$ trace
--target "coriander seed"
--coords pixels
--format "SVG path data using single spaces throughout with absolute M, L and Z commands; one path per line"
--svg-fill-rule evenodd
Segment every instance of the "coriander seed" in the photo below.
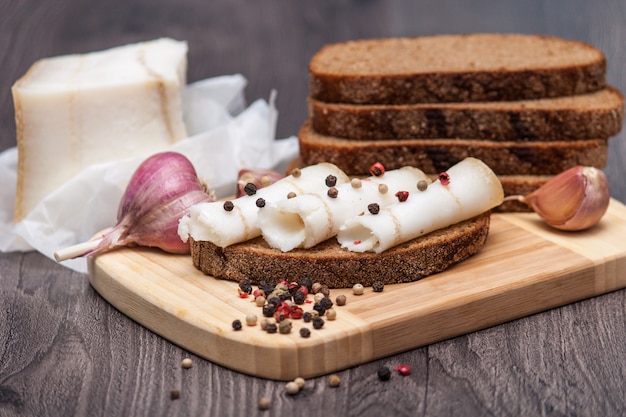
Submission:
M 179 398 L 180 396 L 180 390 L 179 390 L 175 388 L 170 391 L 170 398 L 171 400 L 175 400 Z
M 269 398 L 264 396 L 259 399 L 259 401 L 258 405 L 260 410 L 267 410 L 270 408 L 271 402 Z
M 341 381 L 341 378 L 336 374 L 331 374 L 328 378 L 328 383 L 329 387 L 333 387 L 334 388 L 339 386 Z
M 248 313 L 245 319 L 247 325 L 250 326 L 255 326 L 257 323 L 257 318 L 256 314 L 252 313 Z
M 298 394 L 300 390 L 300 388 L 296 382 L 292 381 L 286 383 L 285 388 L 287 394 L 292 395 Z
M 305 379 L 301 377 L 298 377 L 294 379 L 294 381 L 298 386 L 301 389 L 303 389 L 305 385 Z
M 347 301 L 347 297 L 345 295 L 341 294 L 337 296 L 335 301 L 338 306 L 343 306 L 345 305 Z
M 316 282 L 312 284 L 311 291 L 314 294 L 318 293 L 322 286 L 322 284 L 318 282 Z

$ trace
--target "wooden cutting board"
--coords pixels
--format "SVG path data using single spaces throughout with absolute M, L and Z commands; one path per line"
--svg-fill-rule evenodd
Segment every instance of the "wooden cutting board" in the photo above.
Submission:
M 387 285 L 382 293 L 374 293 L 369 287 L 362 296 L 354 296 L 350 289 L 331 291 L 331 298 L 344 293 L 348 300 L 346 306 L 336 307 L 338 319 L 326 322 L 322 329 L 316 330 L 301 320 L 295 320 L 291 334 L 268 334 L 258 326 L 245 326 L 245 315 L 255 313 L 262 319 L 261 309 L 255 306 L 251 298 L 243 299 L 237 295 L 237 283 L 214 279 L 196 270 L 188 256 L 169 255 L 157 250 L 144 248 L 122 249 L 91 258 L 89 262 L 91 284 L 102 296 L 123 313 L 159 335 L 204 358 L 240 372 L 271 379 L 289 380 L 299 376 L 306 378 L 321 375 L 474 331 L 576 301 L 626 287 L 626 206 L 612 199 L 608 212 L 600 223 L 591 230 L 575 233 L 561 232 L 547 227 L 533 214 L 494 214 L 487 243 L 478 254 L 446 271 L 409 284 Z M 233 331 L 231 322 L 237 318 L 244 322 L 242 331 Z M 311 328 L 310 339 L 301 338 L 298 330 L 304 326 Z M 312 304 L 305 304 L 305 310 L 312 308 Z

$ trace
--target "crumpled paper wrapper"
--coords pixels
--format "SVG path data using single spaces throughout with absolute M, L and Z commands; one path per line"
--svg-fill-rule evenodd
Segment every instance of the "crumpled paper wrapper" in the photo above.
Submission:
M 193 164 L 200 178 L 206 182 L 218 198 L 235 194 L 238 173 L 241 168 L 273 168 L 283 172 L 298 153 L 297 137 L 275 139 L 275 127 L 278 114 L 274 104 L 275 92 L 271 92 L 269 102 L 258 100 L 246 107 L 243 91 L 247 82 L 243 76 L 236 75 L 211 78 L 188 85 L 184 93 L 184 116 L 189 136 L 172 146 L 158 151 L 170 150 L 184 154 Z M 0 180 L 3 185 L 0 189 L 0 250 L 4 252 L 37 250 L 53 260 L 56 251 L 88 240 L 99 231 L 115 224 L 119 202 L 134 171 L 149 155 L 90 166 L 45 198 L 36 208 L 16 225 L 13 221 L 16 188 L 17 148 L 12 148 L 0 153 Z M 87 259 L 78 258 L 61 262 L 65 266 L 79 272 L 87 273 Z

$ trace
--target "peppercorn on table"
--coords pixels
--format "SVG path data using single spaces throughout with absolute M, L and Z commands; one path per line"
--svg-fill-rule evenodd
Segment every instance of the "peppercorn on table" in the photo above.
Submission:
M 551 229 L 532 213 L 493 214 L 490 233 L 486 244 L 478 254 L 446 271 L 412 283 L 385 286 L 381 293 L 367 288 L 362 295 L 354 295 L 351 289 L 331 289 L 331 299 L 344 294 L 347 299 L 345 306 L 335 306 L 336 320 L 327 320 L 319 330 L 299 319 L 292 319 L 293 329 L 288 334 L 268 333 L 258 325 L 233 328 L 233 321 L 245 322 L 246 315 L 255 314 L 261 319 L 261 309 L 249 298 L 240 298 L 237 283 L 206 276 L 194 268 L 189 256 L 177 256 L 146 248 L 122 249 L 90 258 L 90 280 L 95 289 L 115 307 L 141 324 L 177 344 L 205 358 L 240 372 L 271 379 L 285 380 L 322 375 L 573 302 L 626 287 L 626 206 L 612 199 L 607 214 L 595 228 L 574 234 Z M 302 337 L 298 330 L 304 327 L 310 329 L 310 337 Z M 313 308 L 304 304 L 305 312 Z

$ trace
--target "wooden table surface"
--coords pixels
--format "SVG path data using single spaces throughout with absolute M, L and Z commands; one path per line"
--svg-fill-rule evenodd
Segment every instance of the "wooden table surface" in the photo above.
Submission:
M 0 416 L 222 416 L 235 415 L 484 416 L 621 416 L 626 414 L 626 290 L 621 290 L 339 372 L 341 386 L 329 389 L 325 376 L 308 380 L 304 391 L 293 397 L 285 394 L 284 383 L 252 377 L 224 368 L 193 355 L 140 326 L 110 306 L 90 285 L 87 276 L 68 270 L 36 252 L 0 254 Z M 295 134 L 306 116 L 307 66 L 310 57 L 326 43 L 359 38 L 474 32 L 512 32 L 549 34 L 588 42 L 606 52 L 608 83 L 626 92 L 626 2 L 622 0 L 491 0 L 371 0 L 263 1 L 139 0 L 89 2 L 76 0 L 38 1 L 0 0 L 0 151 L 15 145 L 15 126 L 10 87 L 34 61 L 45 56 L 92 51 L 125 43 L 168 36 L 189 41 L 189 82 L 217 75 L 241 73 L 248 79 L 247 101 L 269 97 L 271 88 L 278 90 L 278 138 Z M 626 203 L 626 131 L 610 141 L 609 162 L 606 171 L 614 198 Z M 381 383 L 375 375 L 381 365 L 392 367 L 402 364 L 411 365 L 412 374 Z M 270 411 L 258 411 L 257 402 L 262 395 L 272 399 Z M 191 369 L 181 369 L 181 360 L 188 356 L 194 361 Z M 180 389 L 180 399 L 171 400 L 170 390 Z

